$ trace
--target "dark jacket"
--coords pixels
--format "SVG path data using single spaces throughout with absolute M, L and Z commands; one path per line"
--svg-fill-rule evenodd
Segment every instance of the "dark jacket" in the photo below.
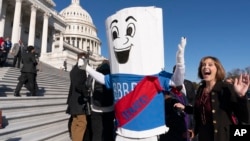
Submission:
M 12 42 L 10 41 L 5 41 L 5 49 L 8 53 L 11 49 L 12 47 Z
M 194 103 L 195 97 L 196 91 L 195 93 L 195 88 L 193 84 L 190 80 L 186 80 L 185 78 L 184 83 L 184 85 L 186 90 L 186 94 L 188 101 L 189 104 L 193 105 Z
M 165 100 L 165 118 L 166 126 L 169 127 L 169 131 L 165 134 L 160 135 L 160 141 L 186 141 L 190 139 L 188 138 L 187 137 L 187 132 L 190 120 L 190 115 L 187 114 L 176 108 L 174 108 L 174 104 L 178 103 L 187 104 L 188 102 L 186 96 L 182 93 L 174 88 L 172 88 L 169 92 L 165 93 L 167 94 L 167 98 Z
M 35 54 L 30 52 L 28 53 L 23 53 L 22 58 L 23 68 L 22 66 L 21 72 L 32 73 L 37 73 L 36 67 L 37 63 L 35 56 Z
M 87 77 L 86 75 L 86 71 L 78 68 L 77 63 L 72 69 L 70 72 L 70 81 L 71 81 L 69 93 L 67 101 L 68 107 L 66 113 L 70 114 L 71 115 L 78 115 L 85 114 L 86 98 L 88 96 L 88 92 L 85 83 Z
M 211 94 L 212 117 L 212 121 L 211 125 L 213 132 L 214 137 L 214 141 L 229 141 L 230 132 L 229 131 L 229 127 L 231 126 L 228 126 L 233 124 L 231 116 L 233 112 L 234 113 L 238 119 L 240 123 L 248 123 L 248 104 L 247 99 L 246 97 L 242 98 L 239 98 L 233 89 L 233 86 L 227 83 L 220 81 L 221 82 L 216 82 L 216 83 L 210 94 Z M 202 126 L 200 113 L 199 108 L 195 102 L 194 113 L 195 123 L 195 134 L 199 133 L 200 129 L 201 128 L 198 128 Z M 202 84 L 198 89 L 196 97 L 196 102 L 198 98 L 199 99 L 206 84 Z
M 105 107 L 112 106 L 114 101 L 114 98 L 112 89 L 107 89 L 105 85 L 100 84 L 100 83 L 96 81 L 94 82 L 93 97 L 92 95 L 93 101 L 93 105 L 101 107 Z M 97 68 L 97 71 L 105 75 L 108 74 L 110 74 L 110 69 L 108 64 L 103 64 Z

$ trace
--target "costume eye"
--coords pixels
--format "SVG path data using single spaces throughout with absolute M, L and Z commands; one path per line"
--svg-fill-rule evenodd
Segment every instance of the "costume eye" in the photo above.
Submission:
M 128 24 L 126 31 L 126 35 L 129 36 L 133 37 L 135 34 L 135 25 L 133 23 L 129 23 L 131 24 Z
M 114 41 L 117 37 L 118 39 L 119 34 L 119 30 L 118 30 L 117 26 L 114 26 L 114 28 L 113 26 L 111 30 L 112 34 L 112 38 Z

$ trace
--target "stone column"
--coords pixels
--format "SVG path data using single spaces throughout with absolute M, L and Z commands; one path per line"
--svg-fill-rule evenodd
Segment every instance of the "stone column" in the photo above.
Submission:
M 94 41 L 92 41 L 92 53 L 95 53 L 95 50 Z
M 81 37 L 79 40 L 79 48 L 82 49 L 83 49 L 83 44 L 82 43 L 83 41 Z
M 88 46 L 91 51 L 91 44 L 89 39 L 87 39 L 87 40 L 86 44 L 87 42 L 86 46 L 86 50 L 87 52 L 87 48 Z
M 42 39 L 41 52 L 41 56 L 45 53 L 47 52 L 47 45 L 48 31 L 48 24 L 49 20 L 48 22 L 50 14 L 48 13 L 44 13 L 43 26 Z
M 78 48 L 77 44 L 78 40 L 76 36 L 74 42 L 74 47 Z
M 71 39 L 71 37 L 68 37 L 68 44 L 72 45 L 70 44 L 72 44 Z
M 0 37 L 4 37 L 5 22 L 6 14 L 7 2 L 6 2 L 2 4 L 2 0 L 0 0 L 0 10 L 1 8 L 0 13 L 1 11 L 0 16 Z
M 94 40 L 94 53 L 97 54 L 97 47 L 96 44 L 97 44 Z
M 59 46 L 59 51 L 63 51 L 63 33 L 61 31 L 60 33 Z
M 85 50 L 86 50 L 86 40 L 87 39 L 83 38 L 82 49 Z
M 57 41 L 56 40 L 57 32 L 54 28 L 54 30 L 52 30 L 52 46 L 51 44 L 52 48 L 52 50 L 51 48 L 52 53 L 58 50 L 58 48 L 55 48 L 55 44 Z
M 20 29 L 19 25 L 20 27 L 21 12 L 22 0 L 16 0 L 15 7 L 14 17 L 13 21 L 12 36 L 12 43 L 15 44 L 13 43 L 18 43 L 18 42 L 20 39 Z
M 2 5 L 2 1 L 4 0 L 0 0 L 0 9 L 3 9 Z M 0 10 L 0 16 L 2 14 L 2 10 Z
M 70 45 L 74 46 L 73 39 L 73 37 L 70 37 Z
M 94 49 L 93 44 L 93 40 L 90 40 L 90 49 L 93 53 Z
M 101 47 L 99 43 L 98 46 L 98 54 L 101 55 Z
M 35 36 L 36 21 L 36 19 L 37 7 L 33 5 L 32 4 L 31 9 L 30 23 L 29 30 L 28 45 L 30 45 L 34 46 Z
M 68 45 L 68 38 L 65 36 L 63 40 L 64 40 L 64 43 L 65 41 Z

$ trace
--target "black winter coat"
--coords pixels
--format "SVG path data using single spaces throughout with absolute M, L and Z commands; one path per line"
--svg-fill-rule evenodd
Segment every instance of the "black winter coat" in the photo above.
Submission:
M 70 114 L 71 115 L 78 115 L 85 114 L 85 110 L 86 102 L 88 94 L 88 92 L 85 83 L 87 78 L 85 69 L 84 71 L 78 68 L 77 63 L 72 69 L 70 72 L 70 79 L 71 81 L 69 93 L 67 101 L 68 107 L 66 113 Z

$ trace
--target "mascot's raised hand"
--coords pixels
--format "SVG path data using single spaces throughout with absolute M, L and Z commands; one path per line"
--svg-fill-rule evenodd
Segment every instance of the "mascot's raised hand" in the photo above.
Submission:
M 181 86 L 183 84 L 184 80 L 185 67 L 184 54 L 185 49 L 186 45 L 186 39 L 185 37 L 181 37 L 181 40 L 179 44 L 178 45 L 178 49 L 176 55 L 176 68 L 173 75 L 171 79 L 172 80 L 174 84 L 172 84 L 170 85 L 177 86 Z
M 186 38 L 185 37 L 181 37 L 181 41 L 178 45 L 178 50 L 176 54 L 176 62 L 177 64 L 175 65 L 179 65 L 184 66 L 184 52 L 186 45 Z

